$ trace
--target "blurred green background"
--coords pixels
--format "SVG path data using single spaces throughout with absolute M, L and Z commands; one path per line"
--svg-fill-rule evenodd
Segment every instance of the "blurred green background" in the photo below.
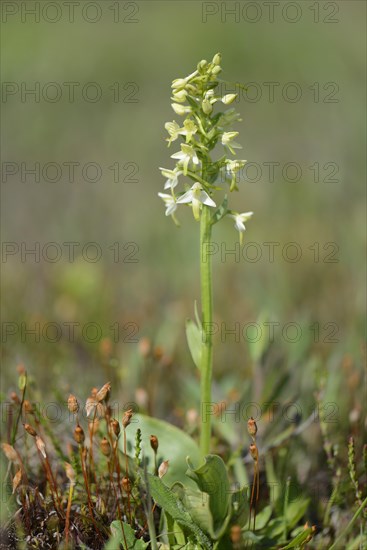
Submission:
M 259 359 L 242 337 L 215 335 L 215 401 L 244 399 L 261 402 L 269 398 L 278 382 L 284 382 L 276 398 L 281 403 L 297 401 L 305 418 L 315 405 L 315 392 L 326 383 L 326 402 L 337 403 L 337 427 L 363 426 L 365 388 L 363 351 L 365 294 L 365 140 L 364 39 L 365 2 L 318 2 L 318 16 L 314 2 L 297 2 L 302 15 L 293 23 L 286 20 L 296 16 L 288 2 L 280 2 L 271 23 L 267 4 L 259 1 L 260 11 L 243 11 L 246 2 L 149 1 L 131 2 L 95 2 L 103 15 L 93 24 L 81 16 L 84 1 L 77 4 L 73 24 L 63 3 L 61 21 L 49 22 L 56 14 L 52 7 L 36 21 L 21 10 L 33 2 L 14 2 L 19 11 L 2 24 L 3 133 L 2 241 L 32 248 L 56 241 L 63 251 L 62 259 L 54 263 L 19 253 L 3 257 L 2 270 L 3 319 L 2 394 L 16 386 L 16 366 L 23 362 L 40 390 L 39 399 L 66 398 L 69 390 L 85 396 L 91 388 L 112 379 L 115 398 L 144 403 L 146 389 L 151 414 L 175 420 L 186 411 L 198 405 L 198 376 L 185 343 L 184 320 L 193 316 L 194 300 L 199 299 L 198 228 L 188 208 L 179 210 L 180 229 L 164 216 L 164 207 L 157 195 L 164 182 L 157 167 L 172 167 L 177 143 L 166 149 L 164 122 L 180 118 L 170 109 L 170 81 L 193 72 L 199 59 L 210 59 L 219 50 L 222 54 L 223 78 L 233 82 L 256 83 L 260 99 L 253 101 L 254 87 L 235 104 L 243 119 L 237 128 L 243 149 L 238 156 L 256 164 L 262 172 L 257 182 L 252 170 L 230 198 L 234 210 L 256 212 L 246 231 L 246 243 L 256 242 L 262 254 L 258 262 L 251 261 L 254 248 L 244 257 L 214 255 L 215 321 L 229 328 L 269 320 L 279 323 L 273 341 Z M 59 182 L 52 182 L 23 173 L 36 162 L 64 166 Z M 215 227 L 214 238 L 220 248 L 233 249 L 238 238 L 231 221 L 227 220 Z M 146 337 L 163 348 L 163 359 L 144 363 L 139 352 L 139 340 Z M 102 251 L 102 258 L 93 264 L 80 254 L 83 244 L 96 242 Z M 94 343 L 83 337 L 81 327 L 90 322 L 99 324 L 103 338 Z M 291 321 L 302 329 L 302 336 L 293 344 L 282 335 L 282 327 Z M 93 183 L 83 178 L 82 167 L 91 162 L 100 165 L 101 179 Z M 296 241 L 303 255 L 296 263 L 282 257 L 283 246 Z M 92 81 L 103 91 L 99 102 L 89 102 L 80 91 Z M 53 331 L 42 335 L 42 327 L 51 322 L 62 328 L 61 340 L 52 344 Z M 30 329 L 38 322 L 41 328 L 40 342 L 24 334 L 21 323 Z M 283 177 L 282 170 L 287 163 L 297 163 L 302 175 L 294 183 L 292 168 Z M 39 81 L 40 99 L 21 95 L 22 87 L 32 88 Z M 75 260 L 70 262 L 64 242 L 78 242 Z M 71 183 L 64 163 L 80 162 Z M 295 81 L 303 96 L 297 102 L 289 100 L 295 89 L 286 85 Z M 59 101 L 49 101 L 53 93 L 52 81 L 63 91 Z M 111 246 L 120 242 L 122 258 L 115 263 Z M 276 242 L 274 262 L 270 262 L 266 242 Z M 69 101 L 67 83 L 75 82 L 75 101 Z M 16 175 L 8 175 L 3 162 L 16 163 Z M 64 323 L 77 322 L 73 342 Z M 268 82 L 276 82 L 274 101 L 269 100 Z M 121 170 L 116 183 L 110 167 L 117 163 Z M 279 163 L 270 182 L 267 164 Z M 115 83 L 119 83 L 120 101 L 114 102 Z M 118 342 L 111 326 L 120 325 Z M 235 7 L 238 21 L 225 10 Z M 92 5 L 87 13 L 91 20 L 96 14 Z M 313 166 L 319 166 L 319 182 L 315 178 Z M 128 253 L 139 261 L 129 264 Z M 315 326 L 319 326 L 319 338 L 314 337 Z

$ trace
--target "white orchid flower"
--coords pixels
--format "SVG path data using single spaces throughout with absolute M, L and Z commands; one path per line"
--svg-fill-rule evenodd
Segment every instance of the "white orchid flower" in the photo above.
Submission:
M 181 144 L 181 151 L 180 151 L 170 156 L 172 157 L 170 158 L 177 159 L 182 163 L 183 167 L 183 171 L 184 175 L 187 175 L 187 171 L 189 163 L 191 162 L 195 165 L 199 165 L 199 160 L 195 151 L 192 146 L 185 144 Z
M 238 189 L 236 185 L 236 176 L 238 172 L 242 169 L 247 161 L 245 160 L 226 160 L 225 163 L 225 168 L 226 172 L 231 179 L 231 183 L 230 190 L 231 191 Z
M 169 122 L 165 123 L 165 128 L 169 134 L 171 136 L 165 140 L 168 141 L 168 145 L 169 147 L 171 143 L 177 139 L 179 135 L 180 127 L 175 120 L 174 122 Z
M 178 199 L 177 198 L 177 203 L 182 204 L 187 203 L 191 203 L 195 219 L 198 220 L 200 219 L 200 209 L 203 204 L 212 207 L 216 207 L 215 203 L 208 194 L 209 193 L 205 192 L 202 186 L 199 182 L 195 182 L 189 191 L 188 191 Z
M 246 222 L 253 216 L 253 212 L 246 212 L 244 213 L 238 213 L 230 214 L 230 217 L 234 219 L 235 223 L 235 227 L 239 232 L 240 238 L 240 242 L 242 245 L 243 237 L 243 233 L 245 232 L 246 228 L 244 224 Z
M 173 214 L 177 208 L 177 204 L 173 196 L 169 194 L 161 193 L 159 191 L 158 196 L 164 201 L 166 209 L 165 214 L 166 216 L 173 215 Z
M 161 170 L 162 176 L 166 177 L 167 179 L 164 186 L 164 189 L 174 189 L 178 184 L 178 176 L 183 173 L 182 172 L 182 171 L 176 169 L 172 170 L 160 167 L 159 169 Z
M 236 142 L 232 141 L 233 139 L 239 135 L 239 132 L 224 132 L 222 136 L 222 140 L 221 141 L 224 146 L 228 147 L 232 154 L 236 154 L 235 153 L 234 149 L 241 149 L 242 147 L 241 145 Z
M 194 122 L 189 119 L 184 120 L 184 124 L 183 128 L 180 128 L 178 132 L 181 136 L 182 135 L 186 136 L 186 142 L 187 144 L 190 140 L 191 142 L 192 136 L 196 133 L 198 129 Z

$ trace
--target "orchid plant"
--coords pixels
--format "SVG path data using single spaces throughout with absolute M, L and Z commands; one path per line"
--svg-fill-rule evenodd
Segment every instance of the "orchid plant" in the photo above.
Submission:
M 202 316 L 195 324 L 191 322 L 187 327 L 188 342 L 193 358 L 201 373 L 201 401 L 202 407 L 211 402 L 211 394 L 213 355 L 211 330 L 213 310 L 211 261 L 210 254 L 204 253 L 210 250 L 213 225 L 227 216 L 233 219 L 242 244 L 246 222 L 252 217 L 253 212 L 240 213 L 229 209 L 226 195 L 218 208 L 215 194 L 222 190 L 221 183 L 227 184 L 230 192 L 237 191 L 238 176 L 246 161 L 232 158 L 242 146 L 235 141 L 240 132 L 230 130 L 232 125 L 241 120 L 235 108 L 223 109 L 235 101 L 237 94 L 220 94 L 221 55 L 217 53 L 211 62 L 203 60 L 198 63 L 196 70 L 186 77 L 175 79 L 172 83 L 172 108 L 177 115 L 184 118 L 182 125 L 174 120 L 165 124 L 168 135 L 168 147 L 180 139 L 180 150 L 170 155 L 176 162 L 174 168 L 160 168 L 162 175 L 166 180 L 164 187 L 165 193 L 157 193 L 164 202 L 166 216 L 170 216 L 178 226 L 177 211 L 181 205 L 189 205 L 192 209 L 194 219 L 200 223 L 201 302 Z M 201 420 L 200 446 L 202 455 L 206 456 L 210 452 L 211 422 Z M 217 145 L 224 147 L 224 154 L 217 159 L 213 159 L 213 152 Z M 216 105 L 223 107 L 218 110 Z

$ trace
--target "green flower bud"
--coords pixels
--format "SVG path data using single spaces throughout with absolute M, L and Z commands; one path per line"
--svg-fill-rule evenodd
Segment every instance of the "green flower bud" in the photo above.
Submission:
M 212 62 L 213 62 L 214 65 L 220 65 L 222 57 L 220 53 L 217 53 L 214 57 Z
M 208 62 L 206 60 L 202 60 L 198 63 L 197 67 L 197 71 L 198 69 L 199 73 L 204 73 L 206 68 L 207 68 Z
M 185 107 L 182 105 L 176 103 L 172 103 L 171 105 L 176 114 L 183 116 L 187 113 L 189 108 Z
M 218 65 L 216 65 L 212 70 L 212 74 L 214 75 L 218 75 L 222 70 L 222 68 Z
M 207 115 L 208 115 L 212 112 L 213 108 L 210 102 L 206 99 L 205 98 L 202 102 L 202 106 L 203 112 Z
M 180 89 L 184 88 L 187 82 L 186 79 L 182 79 L 182 78 L 180 79 L 176 79 L 172 82 L 172 86 L 170 86 L 174 89 Z
M 226 94 L 226 95 L 222 97 L 222 102 L 227 105 L 231 104 L 237 98 L 237 94 Z
M 178 91 L 174 90 L 172 99 L 175 101 L 180 103 L 185 102 L 187 94 L 187 91 L 184 89 L 182 89 Z

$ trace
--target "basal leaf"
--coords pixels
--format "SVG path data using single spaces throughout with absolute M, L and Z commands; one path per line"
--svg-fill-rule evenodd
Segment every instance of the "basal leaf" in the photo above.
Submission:
M 194 534 L 197 540 L 205 546 L 203 547 L 210 549 L 212 545 L 209 539 L 202 530 L 195 522 L 186 508 L 180 499 L 170 488 L 165 485 L 161 479 L 148 473 L 148 478 L 150 493 L 155 502 L 178 523 Z
M 134 531 L 129 524 L 123 522 L 124 536 L 122 532 L 121 521 L 116 520 L 111 523 L 111 537 L 104 547 L 104 550 L 118 550 L 120 546 L 126 550 L 145 550 L 149 544 L 140 539 L 136 539 Z M 126 549 L 125 540 L 129 548 Z
M 186 476 L 186 471 L 187 467 L 185 457 L 190 454 L 196 462 L 200 460 L 200 452 L 199 448 L 193 439 L 184 432 L 176 427 L 162 420 L 152 418 L 141 414 L 137 414 L 133 416 L 131 424 L 126 428 L 127 444 L 127 454 L 132 457 L 134 456 L 134 450 L 136 429 L 140 428 L 142 435 L 142 450 L 147 462 L 147 469 L 153 474 L 154 466 L 153 452 L 150 445 L 150 435 L 156 435 L 159 441 L 158 454 L 158 463 L 164 460 L 169 460 L 169 466 L 168 471 L 164 478 L 164 482 L 170 486 L 179 481 L 183 483 L 195 486 Z M 120 450 L 123 450 L 123 438 L 120 438 Z
M 216 539 L 224 531 L 230 516 L 231 508 L 231 495 L 229 479 L 225 465 L 221 457 L 214 455 L 206 455 L 204 464 L 195 470 L 188 458 L 188 463 L 189 467 L 186 474 L 195 481 L 201 491 L 209 495 L 209 507 L 213 522 L 213 531 Z

